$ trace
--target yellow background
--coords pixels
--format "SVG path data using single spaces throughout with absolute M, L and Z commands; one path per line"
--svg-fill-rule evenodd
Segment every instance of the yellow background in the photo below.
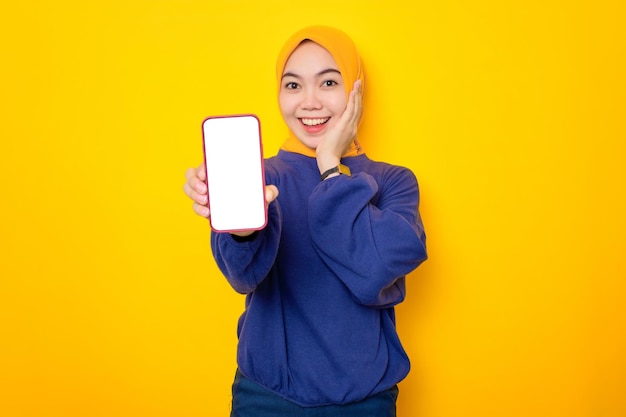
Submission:
M 0 416 L 227 416 L 235 367 L 236 321 L 244 303 L 219 274 L 210 255 L 208 222 L 195 216 L 182 190 L 185 169 L 202 161 L 200 122 L 207 115 L 252 112 L 262 118 L 265 155 L 273 155 L 285 136 L 275 100 L 274 59 L 283 39 L 303 25 L 319 23 L 341 27 L 357 42 L 367 63 L 368 79 L 363 141 L 370 157 L 410 167 L 420 180 L 430 259 L 409 277 L 407 301 L 398 308 L 398 329 L 414 364 L 411 375 L 400 384 L 399 415 L 403 417 L 508 416 L 626 416 L 626 320 L 623 300 L 626 287 L 625 226 L 625 12 L 621 1 L 465 1 L 260 1 L 125 0 L 73 1 L 11 2 L 0 9 L 1 110 Z

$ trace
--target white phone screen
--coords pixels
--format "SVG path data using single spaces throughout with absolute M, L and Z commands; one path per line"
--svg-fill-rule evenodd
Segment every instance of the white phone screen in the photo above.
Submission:
M 230 116 L 209 117 L 202 123 L 205 164 L 207 176 L 208 199 L 211 227 L 218 232 L 257 230 L 263 228 L 267 221 L 267 212 L 265 200 L 265 186 L 262 147 L 259 119 L 253 115 L 236 115 Z

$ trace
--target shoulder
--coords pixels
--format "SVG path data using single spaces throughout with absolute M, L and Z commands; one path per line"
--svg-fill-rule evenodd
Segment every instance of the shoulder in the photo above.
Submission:
M 310 157 L 281 150 L 277 155 L 265 159 L 264 163 L 266 179 L 277 181 L 281 179 L 289 178 L 301 180 L 306 180 L 310 177 L 316 180 L 320 179 L 315 158 Z
M 315 158 L 311 158 L 306 156 L 281 150 L 275 155 L 264 159 L 265 168 L 277 171 L 295 169 L 299 167 L 308 165 L 315 164 Z
M 372 160 L 368 158 L 363 166 L 363 170 L 374 177 L 380 185 L 392 185 L 398 183 L 403 183 L 407 185 L 413 184 L 417 184 L 417 179 L 414 173 L 409 168 L 391 163 Z

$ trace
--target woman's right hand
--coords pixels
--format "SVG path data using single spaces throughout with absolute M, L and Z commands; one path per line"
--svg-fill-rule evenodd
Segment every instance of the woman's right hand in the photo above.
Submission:
M 186 172 L 186 182 L 183 187 L 185 193 L 193 202 L 193 210 L 198 215 L 207 218 L 210 216 L 210 210 L 208 206 L 208 198 L 206 182 L 206 174 L 203 163 L 196 168 L 189 168 Z
M 189 168 L 186 172 L 186 182 L 183 187 L 185 193 L 193 202 L 193 209 L 196 214 L 209 219 L 210 214 L 210 210 L 208 206 L 208 196 L 206 182 L 206 174 L 203 163 L 196 168 Z M 265 198 L 268 205 L 277 198 L 279 193 L 278 188 L 274 185 L 266 185 L 265 190 Z M 247 236 L 253 233 L 252 231 L 250 232 L 237 232 L 233 234 L 240 236 Z

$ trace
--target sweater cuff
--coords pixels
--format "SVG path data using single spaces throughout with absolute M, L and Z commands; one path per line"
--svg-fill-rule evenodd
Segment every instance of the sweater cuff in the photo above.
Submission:
M 232 234 L 231 233 L 232 238 L 237 242 L 241 242 L 240 243 L 253 241 L 257 236 L 258 235 L 258 231 L 254 231 L 253 233 L 247 236 L 240 236 Z

